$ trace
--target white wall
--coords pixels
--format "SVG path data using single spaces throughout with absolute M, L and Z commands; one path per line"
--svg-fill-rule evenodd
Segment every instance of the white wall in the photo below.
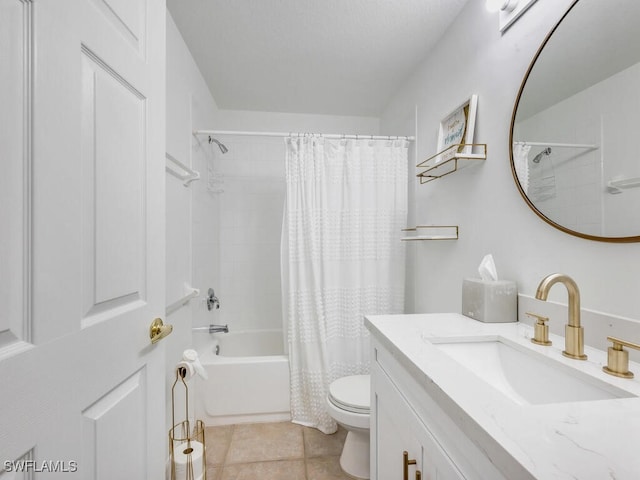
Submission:
M 229 325 L 231 331 L 250 329 L 280 328 L 282 323 L 280 285 L 279 281 L 280 263 L 279 258 L 284 186 L 281 138 L 279 142 L 274 139 L 251 137 L 232 137 L 226 136 L 216 136 L 229 150 L 224 156 L 215 144 L 205 147 L 212 152 L 211 173 L 207 169 L 203 169 L 210 177 L 202 183 L 209 186 L 208 194 L 216 197 L 218 207 L 217 218 L 209 216 L 210 227 L 216 231 L 211 232 L 202 228 L 193 237 L 204 243 L 207 237 L 218 238 L 213 262 L 207 261 L 207 257 L 214 253 L 213 249 L 193 252 L 197 262 L 203 261 L 216 275 L 211 277 L 212 284 L 202 287 L 213 287 L 220 301 L 221 309 L 210 312 L 205 308 L 197 309 L 194 324 L 203 326 L 212 323 Z M 207 208 L 201 196 L 196 201 L 196 209 Z M 219 122 L 201 128 L 219 128 Z
M 202 181 L 195 181 L 187 188 L 176 177 L 166 174 L 167 211 L 166 234 L 167 245 L 166 260 L 166 297 L 168 305 L 184 296 L 184 284 L 198 288 L 205 283 L 197 276 L 203 269 L 194 268 L 192 251 L 204 251 L 217 243 L 216 230 L 211 226 L 217 219 L 217 208 L 216 199 L 203 193 Z M 193 124 L 205 124 L 213 121 L 216 105 L 171 17 L 167 13 L 167 125 L 166 148 L 167 154 L 198 171 L 206 161 L 208 153 L 198 145 L 191 133 Z M 166 346 L 168 408 L 171 408 L 170 388 L 175 379 L 174 366 L 181 358 L 183 351 L 191 346 L 192 311 L 201 306 L 201 299 L 196 299 L 186 306 L 167 316 L 166 321 L 174 326 L 173 333 L 164 341 Z M 206 205 L 212 219 L 202 219 L 203 208 L 195 208 L 196 199 L 199 205 Z M 213 267 L 209 270 L 215 273 L 216 257 L 205 257 L 205 261 Z M 182 403 L 178 401 L 177 414 L 182 414 Z M 182 420 L 183 416 L 177 416 L 176 420 Z M 166 163 L 173 168 L 170 161 Z
M 409 298 L 413 299 L 413 311 L 420 312 L 460 311 L 462 277 L 477 276 L 477 265 L 486 253 L 493 253 L 500 277 L 517 281 L 520 293 L 533 296 L 540 279 L 553 272 L 565 272 L 576 280 L 581 290 L 583 307 L 636 319 L 640 318 L 640 304 L 636 300 L 640 285 L 640 277 L 635 267 L 640 259 L 640 244 L 621 244 L 594 242 L 567 235 L 546 224 L 529 209 L 519 194 L 511 174 L 508 149 L 510 119 L 515 99 L 523 76 L 538 47 L 548 32 L 572 2 L 540 0 L 503 35 L 498 32 L 498 17 L 486 11 L 482 1 L 470 1 L 444 37 L 391 100 L 381 119 L 381 132 L 385 134 L 409 133 L 415 130 L 413 111 L 418 108 L 417 157 L 424 160 L 435 152 L 439 120 L 473 92 L 479 95 L 475 141 L 488 144 L 488 157 L 484 164 L 470 167 L 440 180 L 420 185 L 413 179 L 410 220 L 418 224 L 456 224 L 460 226 L 460 239 L 456 241 L 414 242 L 408 246 L 410 275 L 413 279 Z M 550 299 L 566 303 L 566 291 L 559 285 L 552 289 Z M 537 301 L 538 310 L 544 313 L 545 305 Z M 640 335 L 640 328 L 636 328 L 636 340 Z

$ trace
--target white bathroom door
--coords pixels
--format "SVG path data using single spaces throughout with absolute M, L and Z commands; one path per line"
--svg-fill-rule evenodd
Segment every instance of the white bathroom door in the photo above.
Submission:
M 0 0 L 0 219 L 0 478 L 51 478 L 66 478 L 112 480 L 164 479 L 167 450 L 163 340 L 152 346 L 149 336 L 150 322 L 164 314 L 164 256 L 165 0 Z

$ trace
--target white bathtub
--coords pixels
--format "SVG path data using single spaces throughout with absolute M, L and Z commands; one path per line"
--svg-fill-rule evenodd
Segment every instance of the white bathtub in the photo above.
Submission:
M 289 378 L 289 365 L 288 358 L 284 353 L 282 330 L 252 330 L 217 334 L 194 333 L 194 345 L 209 378 L 205 381 L 196 376 L 194 405 L 196 417 L 204 421 L 206 425 L 218 425 L 256 422 L 281 421 L 290 420 Z M 219 354 L 215 353 L 219 346 Z

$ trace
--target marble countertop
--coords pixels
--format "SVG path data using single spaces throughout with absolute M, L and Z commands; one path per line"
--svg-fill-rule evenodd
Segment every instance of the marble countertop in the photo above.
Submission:
M 445 412 L 464 412 L 464 415 L 451 415 L 453 419 L 463 432 L 487 454 L 492 462 L 509 478 L 564 479 L 640 479 L 640 379 L 640 364 L 631 362 L 629 369 L 637 374 L 635 379 L 624 379 L 605 374 L 602 370 L 607 361 L 607 352 L 585 347 L 586 362 L 563 357 L 564 337 L 549 335 L 554 345 L 546 347 L 530 343 L 534 328 L 522 323 L 483 323 L 455 313 L 368 316 L 364 322 L 373 336 L 398 359 L 414 378 L 434 399 Z M 634 395 L 628 398 L 529 405 L 515 402 L 488 384 L 431 343 L 430 338 L 493 335 L 503 337 L 558 362 Z M 487 445 L 487 438 L 491 439 L 494 445 Z

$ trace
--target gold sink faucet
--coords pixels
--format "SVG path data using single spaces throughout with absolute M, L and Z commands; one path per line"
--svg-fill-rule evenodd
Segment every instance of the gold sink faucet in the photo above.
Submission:
M 584 354 L 584 330 L 580 322 L 580 296 L 578 287 L 574 280 L 565 274 L 555 273 L 544 278 L 540 283 L 537 289 L 536 295 L 536 299 L 546 301 L 550 289 L 554 284 L 559 283 L 564 284 L 568 292 L 568 323 L 565 327 L 565 349 L 562 353 L 567 357 L 577 359 L 586 360 L 588 356 Z M 545 339 L 537 338 L 537 334 L 532 340 L 532 342 L 541 344 Z

